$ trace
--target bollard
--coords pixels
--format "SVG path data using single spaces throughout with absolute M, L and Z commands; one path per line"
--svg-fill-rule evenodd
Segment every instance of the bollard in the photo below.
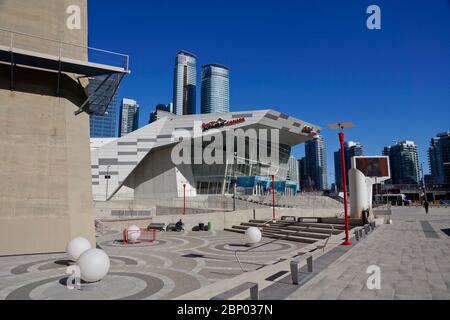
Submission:
M 291 275 L 293 284 L 298 285 L 298 266 L 300 262 L 304 259 L 308 260 L 307 261 L 307 269 L 309 273 L 313 273 L 313 258 L 311 254 L 306 254 L 292 260 L 290 263 Z

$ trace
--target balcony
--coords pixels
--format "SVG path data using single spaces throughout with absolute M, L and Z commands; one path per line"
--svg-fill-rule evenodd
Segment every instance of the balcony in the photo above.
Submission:
M 14 90 L 14 70 L 16 66 L 38 69 L 58 73 L 58 82 L 56 86 L 56 95 L 59 95 L 61 73 L 73 74 L 80 84 L 84 82 L 84 87 L 90 87 L 86 92 L 86 99 L 75 114 L 83 112 L 95 115 L 104 115 L 108 106 L 113 98 L 124 76 L 129 73 L 129 56 L 122 54 L 95 48 L 87 47 L 14 31 L 0 28 L 0 63 L 7 64 L 11 66 L 11 90 Z

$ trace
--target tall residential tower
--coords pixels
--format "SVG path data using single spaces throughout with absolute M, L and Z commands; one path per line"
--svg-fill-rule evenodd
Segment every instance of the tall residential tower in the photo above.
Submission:
M 324 140 L 323 136 L 317 135 L 313 139 L 306 142 L 305 145 L 305 170 L 307 181 L 305 187 L 316 190 L 324 190 L 328 189 L 327 172 L 326 149 Z
M 440 184 L 450 184 L 450 132 L 446 132 L 440 133 L 437 136 L 432 138 L 431 143 L 429 150 L 429 158 L 430 170 L 432 177 L 433 183 Z
M 174 73 L 174 90 L 173 95 L 174 113 L 178 115 L 188 115 L 196 113 L 196 83 L 197 79 L 196 70 L 196 56 L 191 53 L 184 51 L 179 51 L 176 57 Z
M 363 149 L 363 145 L 359 142 L 347 141 L 344 148 L 345 158 L 345 163 L 348 177 L 348 171 L 351 167 L 351 158 L 357 156 L 361 156 L 364 154 Z M 335 178 L 335 183 L 338 189 L 341 190 L 343 189 L 342 179 L 341 156 L 341 151 L 339 150 L 334 153 Z M 347 184 L 348 186 L 348 179 Z
M 123 99 L 122 101 L 120 117 L 120 135 L 121 137 L 130 133 L 138 129 L 139 117 L 139 107 L 138 103 L 134 100 L 130 99 Z
M 222 65 L 214 64 L 203 65 L 202 71 L 201 88 L 201 114 L 214 113 L 226 113 L 230 111 L 230 100 L 229 77 L 229 69 Z
M 419 165 L 418 156 L 417 145 L 412 141 L 405 140 L 384 148 L 382 155 L 389 156 L 390 162 L 391 176 L 391 180 L 392 184 L 419 184 L 420 179 L 419 176 Z

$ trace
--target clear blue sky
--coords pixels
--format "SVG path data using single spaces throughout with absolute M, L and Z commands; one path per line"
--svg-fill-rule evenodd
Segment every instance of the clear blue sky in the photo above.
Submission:
M 125 97 L 137 99 L 141 106 L 141 126 L 146 123 L 150 111 L 158 103 L 172 102 L 173 69 L 175 53 L 183 48 L 198 55 L 198 75 L 202 64 L 221 63 L 231 68 L 231 111 L 271 108 L 322 126 L 342 120 L 352 121 L 358 126 L 347 131 L 348 139 L 363 142 L 367 156 L 380 154 L 383 147 L 396 139 L 409 139 L 418 143 L 420 160 L 427 162 L 427 150 L 430 138 L 439 132 L 450 130 L 450 0 L 395 0 L 383 1 L 275 0 L 269 1 L 257 0 L 125 1 L 91 0 L 89 4 L 89 41 L 91 46 L 130 54 L 132 74 L 125 79 L 119 92 L 119 98 Z M 336 132 L 324 128 L 328 152 L 329 183 L 334 181 L 333 152 L 339 148 Z M 380 5 L 382 13 L 382 30 L 367 30 L 366 25 L 366 8 L 372 4 Z M 294 155 L 298 157 L 304 154 L 304 146 L 294 148 Z

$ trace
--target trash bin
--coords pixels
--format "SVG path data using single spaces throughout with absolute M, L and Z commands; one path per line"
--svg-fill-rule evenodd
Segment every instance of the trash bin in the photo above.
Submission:
M 208 231 L 212 231 L 213 226 L 212 222 L 208 222 Z
M 204 231 L 204 223 L 199 223 L 199 231 Z

